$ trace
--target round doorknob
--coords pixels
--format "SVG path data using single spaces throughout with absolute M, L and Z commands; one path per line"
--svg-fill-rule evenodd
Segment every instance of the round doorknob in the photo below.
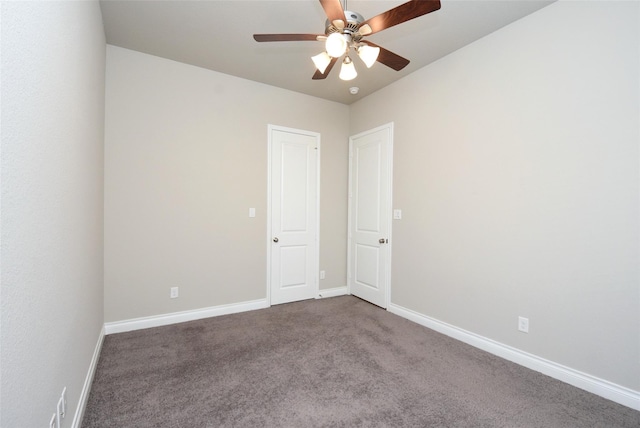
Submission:
M 273 240 L 273 242 L 278 243 L 276 242 L 280 242 L 279 241 L 278 237 L 274 237 Z

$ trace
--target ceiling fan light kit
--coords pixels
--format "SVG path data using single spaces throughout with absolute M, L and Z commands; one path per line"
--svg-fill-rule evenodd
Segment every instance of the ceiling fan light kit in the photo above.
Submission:
M 346 54 L 342 64 L 339 76 L 341 80 L 351 80 L 358 76 L 348 51 L 353 48 L 364 63 L 369 69 L 377 61 L 397 71 L 403 69 L 410 61 L 367 40 L 363 41 L 364 37 L 440 9 L 440 0 L 412 0 L 398 6 L 367 20 L 360 13 L 344 10 L 340 0 L 319 0 L 326 14 L 325 34 L 254 34 L 254 39 L 259 42 L 288 41 L 325 41 L 325 47 L 326 51 L 312 57 L 317 70 L 313 77 L 314 80 L 325 79 L 339 58 Z
M 354 64 L 349 56 L 346 56 L 342 64 L 341 70 L 338 77 L 342 80 L 348 81 L 354 79 L 357 75 Z
M 338 58 L 345 54 L 349 45 L 350 40 L 347 39 L 348 35 L 344 35 L 340 33 L 336 32 L 329 34 L 325 42 L 326 53 L 330 56 L 334 58 Z
M 371 68 L 374 64 L 379 56 L 380 48 L 378 47 L 374 47 L 366 45 L 360 45 L 357 49 L 358 54 L 360 58 L 365 64 L 367 68 Z
M 324 73 L 331 61 L 331 57 L 326 53 L 328 52 L 323 52 L 313 57 L 312 58 L 312 59 L 317 69 L 322 73 Z

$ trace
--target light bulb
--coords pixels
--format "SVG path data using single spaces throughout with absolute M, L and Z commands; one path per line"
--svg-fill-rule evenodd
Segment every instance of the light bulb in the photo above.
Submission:
M 371 68 L 376 61 L 378 57 L 380 51 L 380 47 L 374 47 L 366 45 L 363 45 L 359 47 L 358 46 L 357 51 L 360 58 L 365 64 L 367 68 Z
M 342 64 L 340 73 L 339 78 L 343 80 L 350 80 L 354 79 L 357 75 L 354 64 L 349 56 L 346 56 Z
M 316 67 L 320 73 L 324 73 L 327 67 L 330 63 L 331 61 L 331 57 L 325 52 L 323 52 L 311 58 L 313 61 Z
M 345 37 L 340 33 L 331 33 L 327 38 L 325 44 L 326 51 L 328 55 L 332 57 L 337 58 L 341 56 L 345 53 L 348 46 Z

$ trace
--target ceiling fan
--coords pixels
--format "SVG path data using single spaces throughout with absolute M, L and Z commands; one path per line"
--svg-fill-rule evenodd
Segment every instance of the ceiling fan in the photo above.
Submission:
M 397 71 L 403 69 L 410 61 L 367 40 L 364 37 L 440 9 L 441 5 L 439 0 L 412 0 L 398 6 L 367 20 L 360 13 L 344 10 L 340 0 L 319 0 L 327 16 L 325 34 L 253 34 L 254 39 L 259 42 L 294 41 L 325 41 L 325 51 L 311 58 L 317 69 L 312 78 L 316 80 L 326 78 L 338 59 L 344 55 L 340 75 L 341 80 L 350 80 L 356 77 L 357 73 L 349 54 L 352 47 L 365 64 L 369 68 L 377 61 Z

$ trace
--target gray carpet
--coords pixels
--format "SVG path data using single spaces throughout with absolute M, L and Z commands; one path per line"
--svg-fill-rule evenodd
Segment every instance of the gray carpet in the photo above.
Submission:
M 83 422 L 83 428 L 110 427 L 424 427 L 640 427 L 640 413 L 499 358 L 406 320 L 351 296 L 286 304 L 262 310 L 107 336 L 104 342 Z

